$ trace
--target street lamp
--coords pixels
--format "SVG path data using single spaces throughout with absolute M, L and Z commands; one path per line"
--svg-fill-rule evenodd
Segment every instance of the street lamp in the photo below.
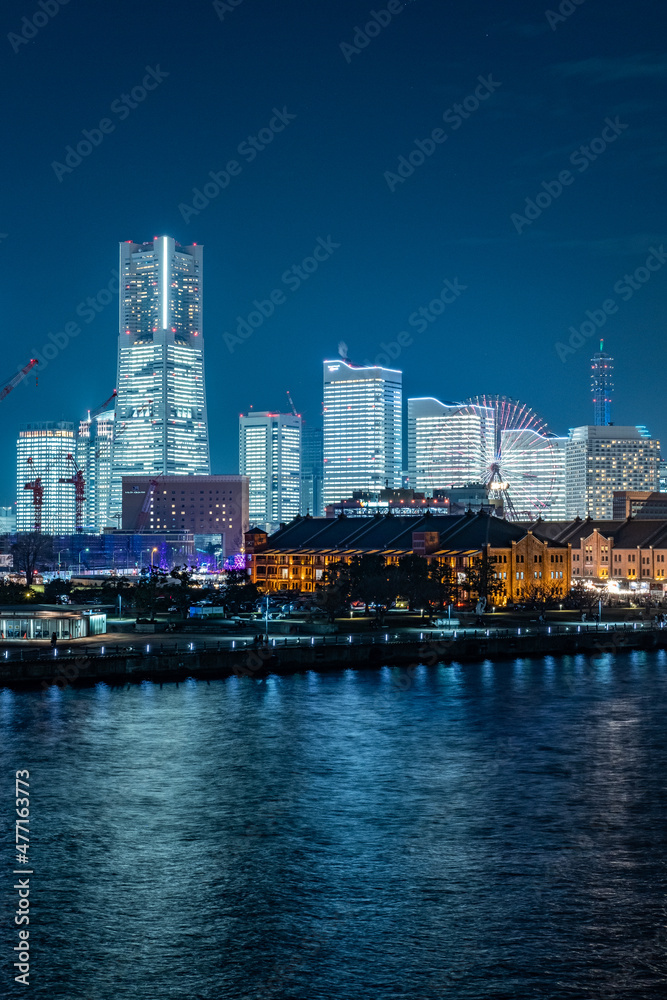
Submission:
M 158 552 L 158 548 L 154 547 L 151 551 L 151 568 L 154 568 L 154 560 L 153 562 L 154 557 L 154 553 Z
M 80 550 L 78 555 L 79 571 L 80 573 L 81 571 L 81 561 L 82 551 L 85 552 L 90 552 L 89 548 L 85 548 L 84 550 Z

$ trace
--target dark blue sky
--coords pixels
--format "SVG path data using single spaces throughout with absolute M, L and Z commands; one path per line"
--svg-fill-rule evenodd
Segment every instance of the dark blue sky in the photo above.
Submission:
M 117 299 L 104 306 L 121 239 L 144 241 L 163 233 L 205 245 L 204 325 L 213 472 L 237 470 L 237 414 L 248 407 L 284 409 L 289 388 L 300 411 L 316 422 L 321 404 L 321 363 L 344 340 L 354 361 L 373 360 L 405 330 L 413 337 L 395 361 L 404 371 L 405 395 L 433 395 L 445 400 L 483 392 L 510 394 L 532 405 L 559 434 L 591 419 L 588 359 L 597 338 L 568 339 L 606 300 L 613 300 L 603 332 L 616 362 L 615 423 L 644 423 L 664 438 L 663 359 L 667 263 L 655 256 L 630 289 L 624 282 L 666 241 L 664 117 L 667 59 L 657 46 L 664 33 L 664 13 L 655 0 L 594 0 L 560 5 L 573 13 L 549 24 L 544 5 L 524 0 L 471 0 L 467 4 L 413 0 L 368 39 L 354 33 L 388 4 L 348 0 L 246 0 L 224 3 L 149 0 L 133 5 L 67 3 L 36 30 L 26 24 L 42 8 L 33 0 L 3 7 L 4 180 L 0 215 L 4 376 L 9 376 L 70 322 L 82 330 L 41 372 L 2 402 L 0 504 L 14 501 L 15 436 L 22 420 L 77 419 L 108 396 L 116 383 Z M 230 343 L 238 321 L 278 288 L 286 299 L 243 343 Z M 183 206 L 233 159 L 237 175 L 195 215 Z M 284 274 L 311 254 L 319 238 L 339 245 L 300 286 Z M 55 164 L 105 118 L 107 133 L 92 134 L 98 145 L 67 173 Z M 446 279 L 462 291 L 433 322 L 408 319 L 440 294 Z M 239 144 L 279 121 L 274 110 L 294 116 L 261 152 Z M 439 128 L 420 165 L 402 181 L 395 180 L 399 165 Z M 542 208 L 530 224 L 517 219 L 540 191 Z M 76 308 L 102 291 L 95 317 Z M 148 74 L 152 92 L 132 92 Z M 561 194 L 553 182 L 567 170 Z

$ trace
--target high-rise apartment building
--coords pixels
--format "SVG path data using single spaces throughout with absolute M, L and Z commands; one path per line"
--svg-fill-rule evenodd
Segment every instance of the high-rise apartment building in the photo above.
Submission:
M 636 426 L 595 426 L 589 425 L 571 429 L 567 444 L 566 467 L 566 513 L 568 518 L 589 516 L 595 519 L 611 519 L 613 515 L 613 491 L 658 491 L 659 480 L 660 444 L 658 440 L 645 437 Z
M 241 475 L 249 477 L 249 515 L 252 526 L 266 526 L 264 530 L 271 531 L 299 515 L 301 508 L 301 418 L 292 414 L 253 411 L 239 417 L 239 470 Z
M 113 406 L 95 415 L 79 422 L 76 446 L 76 459 L 84 478 L 84 493 L 83 525 L 84 531 L 91 533 L 99 533 L 109 526 L 120 527 L 119 517 L 112 522 L 110 518 L 110 506 L 115 410 Z
M 608 354 L 604 352 L 604 341 L 600 339 L 600 350 L 594 354 L 591 360 L 591 388 L 594 411 L 594 426 L 608 426 L 611 422 L 611 408 L 613 392 L 613 358 Z
M 427 492 L 452 486 L 458 487 L 485 480 L 488 468 L 494 457 L 494 409 L 471 404 L 443 403 L 432 397 L 408 399 L 408 463 L 410 488 Z
M 73 422 L 40 422 L 26 424 L 21 427 L 17 444 L 17 496 L 16 515 L 18 532 L 40 531 L 45 534 L 70 534 L 75 532 L 76 518 L 75 487 L 73 483 L 60 481 L 74 479 L 75 432 Z
M 385 487 L 398 489 L 401 485 L 402 459 L 402 372 L 377 366 L 360 367 L 340 359 L 324 362 L 323 452 L 324 471 L 323 502 L 325 506 L 351 497 L 354 491 L 376 492 Z
M 202 323 L 203 285 L 203 248 L 195 244 L 183 247 L 170 237 L 162 236 L 140 245 L 131 241 L 120 244 L 120 280 L 118 374 L 110 517 L 118 516 L 122 508 L 122 476 L 142 474 L 185 475 L 209 474 L 210 469 L 204 367 L 204 345 Z
M 301 514 L 321 517 L 325 513 L 322 501 L 323 473 L 323 432 L 321 427 L 314 427 L 305 423 L 302 428 L 302 465 L 301 488 Z

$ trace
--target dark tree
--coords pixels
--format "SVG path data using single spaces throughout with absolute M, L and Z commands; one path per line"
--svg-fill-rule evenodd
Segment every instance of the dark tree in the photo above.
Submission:
M 57 599 L 63 595 L 70 595 L 72 588 L 71 582 L 60 578 L 54 578 L 45 585 L 44 592 L 44 597 L 45 603 L 50 604 L 56 603 Z
M 179 585 L 168 588 L 168 592 L 175 604 L 184 619 L 188 619 L 190 606 L 201 596 L 201 585 L 197 583 L 192 584 L 193 572 L 192 568 L 182 567 L 175 567 L 169 574 L 170 578 L 178 582 Z
M 528 581 L 522 592 L 522 599 L 528 605 L 536 609 L 543 610 L 556 604 L 563 599 L 563 588 L 561 582 L 556 580 L 538 581 Z
M 350 594 L 352 600 L 362 601 L 367 609 L 370 604 L 374 605 L 377 619 L 382 620 L 387 607 L 396 600 L 400 592 L 400 577 L 397 567 L 393 565 L 387 565 L 383 555 L 365 554 L 353 557 L 349 564 Z
M 434 601 L 436 608 L 440 610 L 452 603 L 457 604 L 459 597 L 459 589 L 458 574 L 455 568 L 451 566 L 449 562 L 443 563 L 433 561 L 430 566 L 429 574 L 433 583 L 435 597 Z
M 116 605 L 120 595 L 122 604 L 127 603 L 130 607 L 133 602 L 133 589 L 132 585 L 128 579 L 124 577 L 109 577 L 104 580 L 101 590 L 103 603 Z
M 245 570 L 233 570 L 227 570 L 224 587 L 219 592 L 215 592 L 217 596 L 213 598 L 214 602 L 222 605 L 226 615 L 234 614 L 246 609 L 250 606 L 254 606 L 261 595 L 258 587 L 250 581 Z
M 165 572 L 157 568 L 144 568 L 134 590 L 135 606 L 138 615 L 154 619 L 158 600 L 165 596 L 166 581 L 167 577 Z
M 6 580 L 0 582 L 0 605 L 15 605 L 34 600 L 35 596 L 35 592 L 23 584 Z
M 350 599 L 351 588 L 350 573 L 350 567 L 341 561 L 326 567 L 324 571 L 321 583 L 317 586 L 315 593 L 315 601 L 318 607 L 326 613 L 329 620 L 332 624 L 338 615 L 342 614 L 347 609 Z
M 46 536 L 38 532 L 21 533 L 12 547 L 15 568 L 26 575 L 26 585 L 30 587 L 38 570 L 41 565 L 50 561 L 52 557 L 52 540 L 50 536 Z
M 493 601 L 504 593 L 505 587 L 503 580 L 496 577 L 495 564 L 491 563 L 485 553 L 482 557 L 476 558 L 466 572 L 464 587 L 470 597 L 478 600 L 484 598 L 488 601 Z
M 594 609 L 597 609 L 601 595 L 595 588 L 589 588 L 584 585 L 583 581 L 580 580 L 575 583 L 570 592 L 567 599 L 568 606 L 579 610 L 583 610 L 592 613 Z
M 432 574 L 430 565 L 424 556 L 409 554 L 400 559 L 398 565 L 398 583 L 400 596 L 408 601 L 411 610 L 427 609 L 438 603 L 438 585 Z

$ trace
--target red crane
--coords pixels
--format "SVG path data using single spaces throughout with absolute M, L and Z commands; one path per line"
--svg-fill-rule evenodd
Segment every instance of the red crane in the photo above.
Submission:
M 67 461 L 72 463 L 75 470 L 74 474 L 68 478 L 60 478 L 58 483 L 74 485 L 75 490 L 75 528 L 76 532 L 83 532 L 83 516 L 85 500 L 85 480 L 82 472 L 72 454 L 67 454 Z
M 34 366 L 38 364 L 37 359 L 31 359 L 27 365 L 23 368 L 14 376 L 5 382 L 0 392 L 0 400 L 4 399 L 26 376 Z
M 41 478 L 38 476 L 32 481 L 24 484 L 24 489 L 32 491 L 33 497 L 32 501 L 35 515 L 34 528 L 35 532 L 41 532 L 42 522 L 42 512 L 44 489 Z M 32 457 L 28 457 L 26 461 L 31 468 L 34 464 Z
M 100 405 L 93 410 L 88 412 L 88 418 L 90 422 L 100 413 L 107 409 L 108 405 L 116 398 L 118 390 L 114 389 L 112 395 Z

